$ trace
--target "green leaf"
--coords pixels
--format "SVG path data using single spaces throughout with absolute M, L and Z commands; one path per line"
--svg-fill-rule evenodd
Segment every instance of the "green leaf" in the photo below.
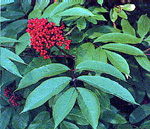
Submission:
M 29 9 L 33 9 L 32 8 L 31 4 L 32 0 L 27 0 L 29 1 L 23 0 L 20 1 L 20 2 L 24 12 L 27 13 L 31 10 Z
M 91 18 L 93 18 L 97 20 L 106 21 L 107 21 L 103 15 L 97 14 L 96 15 Z
M 140 129 L 148 129 L 150 126 L 150 120 L 149 120 L 145 121 L 145 122 L 141 124 Z
M 125 5 L 121 5 L 121 8 L 124 10 L 129 11 L 133 11 L 135 9 L 135 5 L 133 4 L 123 4 Z
M 150 44 L 150 36 L 149 36 L 145 39 L 143 40 L 147 42 Z
M 15 49 L 16 54 L 18 55 L 23 52 L 30 43 L 31 42 L 30 39 L 30 35 L 27 33 L 23 34 L 18 40 L 20 42 L 16 44 Z
M 55 128 L 62 122 L 60 121 L 64 121 L 63 120 L 69 113 L 73 107 L 76 101 L 76 99 L 78 95 L 75 89 L 76 88 L 71 88 L 65 92 L 64 93 L 63 95 L 59 97 L 59 98 L 56 102 L 53 109 L 53 116 L 55 123 Z
M 6 108 L 3 112 L 1 112 L 0 118 L 1 122 L 0 120 L 0 125 L 1 129 L 6 129 L 6 128 L 9 123 L 11 116 L 11 112 L 10 108 Z
M 80 31 L 86 28 L 86 22 L 84 17 L 82 17 L 78 20 L 77 21 L 77 26 Z
M 4 37 L 0 37 L 0 44 L 3 43 L 18 42 L 20 41 L 17 40 L 12 38 Z
M 3 22 L 11 20 L 4 17 L 0 16 L 0 22 Z
M 68 85 L 71 80 L 71 78 L 69 77 L 57 77 L 55 78 L 54 78 L 47 80 L 42 83 L 36 88 L 31 92 L 27 98 L 25 105 L 25 106 L 22 112 L 26 112 L 27 111 L 38 107 L 42 105 L 43 104 L 52 97 L 60 92 Z
M 96 129 L 98 125 L 98 121 L 100 114 L 100 104 L 98 99 L 96 95 L 91 91 L 87 89 L 83 88 L 77 88 L 77 90 L 79 93 L 79 95 L 77 99 L 78 101 L 79 106 L 81 110 L 81 111 L 88 122 L 93 128 L 94 129 Z
M 100 122 L 97 128 L 98 129 L 107 129 L 105 125 L 104 124 Z
M 75 121 L 78 125 L 89 125 L 86 120 L 82 113 L 81 112 L 78 108 L 73 108 L 73 110 L 68 114 L 69 115 L 65 118 L 71 120 L 71 121 Z
M 96 57 L 95 55 L 93 59 L 95 59 L 93 60 L 104 62 L 102 63 L 107 63 L 107 57 L 105 51 L 101 49 L 103 48 L 99 47 L 97 49 L 96 47 L 95 53 Z
M 97 1 L 102 7 L 103 1 L 103 0 L 97 0 Z
M 93 41 L 96 42 L 101 42 L 105 43 L 110 42 L 123 43 L 134 44 L 141 43 L 142 39 L 138 38 L 134 36 L 122 33 L 107 33 L 109 34 L 105 34 L 99 37 L 95 40 Z
M 149 27 L 150 19 L 146 16 L 148 15 L 143 15 L 139 18 L 138 22 L 138 26 L 137 33 L 141 36 L 139 37 L 144 38 L 144 36 L 148 33 L 150 26 Z
M 121 20 L 121 24 L 123 32 L 123 33 L 128 34 L 132 34 L 130 35 L 136 36 L 135 31 L 135 30 L 131 25 L 128 20 L 123 19 Z
M 129 76 L 130 73 L 129 66 L 126 60 L 120 55 L 114 52 L 113 52 L 106 50 L 104 51 L 108 54 L 107 55 L 108 58 L 111 63 L 112 64 L 120 71 Z
M 16 129 L 25 129 L 27 127 L 29 120 L 29 113 L 27 112 L 28 113 L 19 114 L 15 114 L 12 119 L 12 127 Z
M 92 17 L 85 17 L 87 21 L 91 22 L 93 24 L 97 24 L 97 20 L 96 20 Z
M 69 9 L 68 9 L 60 13 L 58 13 L 58 15 L 63 16 L 94 16 L 91 11 L 90 11 L 87 9 L 80 7 L 74 7 Z
M 9 4 L 14 2 L 14 0 L 8 0 L 10 1 L 2 0 L 0 4 L 1 5 Z
M 138 62 L 140 66 L 144 68 L 146 70 L 150 72 L 150 63 L 149 59 L 145 56 L 146 57 L 140 57 L 136 56 L 138 57 L 135 56 L 136 61 Z
M 128 17 L 126 13 L 122 10 L 122 11 L 118 13 L 118 16 L 124 19 L 127 19 Z
M 150 115 L 150 104 L 146 104 L 142 105 L 138 107 L 130 114 L 129 121 L 133 124 L 137 123 L 144 119 L 145 118 L 149 115 Z
M 37 10 L 34 10 L 31 12 L 30 13 L 28 16 L 28 20 L 29 19 L 33 18 L 34 19 L 38 17 L 39 18 L 41 18 L 42 14 L 42 11 L 39 9 L 35 9 Z
M 119 114 L 118 114 L 111 110 L 107 109 L 105 109 L 102 114 L 101 119 L 109 123 L 114 124 L 123 124 L 127 123 L 126 119 L 122 116 Z
M 98 61 L 94 61 L 90 60 L 92 61 L 87 61 L 83 62 L 78 65 L 77 65 L 76 69 L 83 70 L 88 70 L 98 72 L 109 74 L 118 78 L 125 81 L 125 78 L 123 74 L 117 69 L 111 65 L 109 64 Z
M 38 129 L 42 127 L 47 121 L 48 120 L 50 119 L 50 115 L 49 112 L 45 111 L 41 112 L 40 112 L 34 119 L 30 124 L 28 128 L 29 129 Z
M 110 18 L 112 22 L 115 22 L 117 20 L 118 16 L 117 10 L 116 12 L 114 9 L 111 9 L 110 12 Z
M 25 75 L 29 72 L 36 68 L 43 67 L 41 66 L 47 65 L 51 63 L 51 60 L 49 59 L 44 60 L 43 57 L 37 57 L 33 58 L 33 59 L 28 65 L 24 72 L 24 76 Z
M 95 55 L 94 54 L 95 49 L 93 44 L 91 43 L 85 43 L 81 45 L 77 48 L 76 54 L 77 54 L 76 64 L 78 64 L 84 61 L 91 60 L 92 60 Z
M 47 1 L 40 0 L 36 0 L 36 3 L 34 7 L 34 10 L 37 10 L 38 9 L 42 11 L 46 8 L 44 7 L 48 7 L 46 6 L 51 2 L 49 1 L 45 0 Z
M 103 48 L 116 51 L 124 53 L 131 55 L 143 55 L 144 54 L 143 51 L 142 51 L 138 48 L 127 44 L 115 43 L 116 44 L 112 43 L 108 43 L 110 44 L 103 45 L 102 48 Z
M 53 76 L 67 71 L 70 69 L 66 66 L 61 64 L 55 63 L 53 64 L 46 65 L 38 68 L 33 69 L 33 70 L 26 74 L 20 82 L 17 89 L 15 90 L 19 90 L 28 86 L 34 84 L 40 80 L 41 79 L 45 77 L 48 77 Z
M 78 79 L 87 83 L 94 87 L 98 88 L 99 89 L 104 92 L 114 95 L 128 102 L 135 104 L 137 104 L 134 99 L 130 92 L 126 89 L 116 82 L 104 77 L 96 76 L 82 76 L 78 77 Z
M 65 121 L 63 121 L 60 126 L 60 129 L 79 129 L 75 124 Z
M 119 125 L 118 125 L 116 129 L 133 129 L 131 124 L 121 124 Z

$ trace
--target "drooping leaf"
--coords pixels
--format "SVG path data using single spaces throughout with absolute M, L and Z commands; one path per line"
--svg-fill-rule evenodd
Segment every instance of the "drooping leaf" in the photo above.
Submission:
M 20 41 L 17 40 L 12 38 L 4 37 L 0 37 L 0 44 L 3 43 L 18 42 Z
M 0 16 L 0 22 L 3 22 L 11 20 L 4 17 Z
M 34 10 L 37 10 L 38 9 L 42 11 L 45 9 L 50 2 L 50 1 L 36 0 L 35 7 L 34 5 Z
M 78 65 L 77 65 L 76 69 L 83 70 L 88 70 L 98 72 L 109 74 L 118 78 L 122 80 L 125 80 L 125 78 L 123 74 L 117 69 L 111 65 L 109 64 L 98 61 L 87 61 L 83 62 Z
M 133 124 L 137 123 L 144 119 L 145 118 L 149 115 L 150 115 L 150 104 L 146 104 L 142 105 L 138 107 L 130 114 L 129 121 Z
M 47 80 L 42 83 L 36 88 L 31 92 L 27 98 L 25 105 L 25 106 L 22 112 L 26 112 L 27 111 L 38 107 L 42 105 L 43 104 L 52 97 L 60 92 L 68 85 L 71 80 L 71 78 L 69 77 L 57 77 L 55 78 L 54 78 Z
M 6 108 L 2 113 L 1 111 L 0 120 L 0 125 L 1 129 L 6 129 L 7 125 L 8 125 L 11 117 L 11 110 L 8 108 Z
M 87 9 L 80 7 L 74 7 L 69 9 L 68 9 L 60 13 L 58 13 L 58 15 L 63 16 L 94 16 L 91 11 L 90 11 Z
M 128 34 L 132 34 L 130 35 L 136 36 L 135 31 L 135 30 L 131 25 L 128 20 L 123 19 L 121 20 L 121 24 L 123 32 L 123 33 Z
M 60 129 L 79 129 L 75 124 L 65 121 L 63 121 L 60 125 Z
M 140 66 L 144 68 L 146 70 L 150 72 L 150 60 L 145 56 L 146 57 L 141 57 L 135 56 L 136 61 L 138 62 Z
M 117 10 L 116 12 L 114 9 L 111 9 L 110 12 L 110 18 L 112 22 L 115 22 L 117 20 L 118 16 Z
M 45 111 L 41 112 L 40 112 L 34 119 L 30 124 L 28 128 L 29 129 L 38 129 L 42 127 L 47 121 L 48 120 L 50 119 L 50 115 L 49 112 Z
M 139 18 L 138 23 L 138 30 L 137 31 L 141 38 L 145 38 L 143 37 L 148 33 L 150 26 L 149 27 L 150 21 L 150 19 L 146 16 L 148 15 L 143 15 Z
M 114 95 L 128 102 L 135 104 L 137 104 L 134 99 L 130 92 L 126 89 L 116 82 L 104 77 L 96 76 L 82 76 L 78 77 L 78 79 L 87 83 L 94 87 L 98 88 L 99 89 L 104 92 Z
M 128 17 L 126 13 L 122 10 L 123 11 L 118 12 L 118 16 L 124 19 L 127 19 Z
M 104 51 L 108 54 L 107 55 L 108 58 L 111 63 L 112 64 L 120 71 L 129 76 L 130 73 L 129 66 L 126 60 L 120 55 L 114 52 L 113 52 L 106 50 Z
M 78 108 L 73 108 L 71 112 L 70 112 L 66 118 L 67 119 L 74 121 L 78 124 L 81 125 L 89 125 L 87 122 L 87 121 L 81 112 Z
M 127 123 L 126 119 L 122 116 L 121 115 L 116 113 L 113 111 L 109 109 L 105 109 L 102 114 L 101 119 L 109 123 L 114 124 L 123 124 Z
M 133 4 L 123 4 L 125 5 L 121 5 L 121 8 L 124 10 L 129 11 L 133 11 L 135 9 L 135 5 Z
M 30 43 L 31 42 L 30 39 L 30 35 L 27 33 L 23 34 L 18 40 L 20 42 L 16 44 L 15 49 L 16 54 L 18 55 L 23 52 Z
M 103 0 L 97 0 L 97 1 L 102 7 L 103 1 Z
M 12 119 L 12 124 L 13 128 L 18 129 L 25 129 L 27 127 L 29 120 L 29 113 L 27 112 L 28 113 L 19 114 L 15 114 Z
M 134 44 L 141 43 L 142 39 L 136 37 L 128 34 L 120 33 L 107 33 L 109 34 L 105 34 L 99 37 L 95 40 L 93 41 L 96 42 L 105 42 L 103 43 L 112 42 L 121 43 Z
M 143 55 L 144 54 L 143 51 L 142 51 L 138 48 L 127 44 L 115 43 L 116 44 L 112 43 L 108 43 L 110 44 L 103 45 L 102 48 L 103 48 L 116 51 L 125 53 L 131 55 Z
M 36 68 L 34 69 L 25 75 L 20 82 L 17 89 L 15 90 L 19 90 L 28 86 L 34 84 L 40 80 L 41 79 L 45 77 L 48 77 L 53 76 L 67 71 L 70 69 L 66 66 L 61 64 L 55 63 L 53 64 L 46 65 L 38 68 Z
M 79 106 L 81 110 L 81 111 L 88 122 L 93 128 L 94 129 L 96 129 L 98 125 L 98 121 L 100 114 L 100 104 L 98 99 L 96 95 L 91 91 L 87 89 L 83 88 L 77 88 L 77 90 L 79 93 L 79 95 L 77 99 L 78 101 Z
M 97 49 L 96 47 L 95 53 L 96 57 L 95 55 L 93 59 L 97 61 L 100 61 L 104 63 L 107 63 L 107 58 L 106 54 L 104 50 L 101 49 L 103 48 L 98 47 Z
M 77 21 L 77 26 L 80 31 L 86 28 L 86 22 L 84 17 L 82 17 L 78 20 Z
M 91 60 L 93 59 L 94 55 L 94 53 L 95 49 L 93 44 L 89 43 L 85 43 L 85 44 L 80 45 L 77 50 L 76 53 L 77 55 L 76 64 L 78 64 L 84 61 Z
M 107 21 L 103 15 L 99 14 L 95 14 L 95 16 L 91 17 L 97 20 L 106 21 Z
M 56 102 L 53 108 L 53 116 L 55 123 L 55 128 L 62 122 L 60 121 L 64 121 L 62 120 L 66 117 L 73 107 L 76 101 L 77 95 L 78 95 L 75 89 L 76 88 L 71 88 L 65 92 L 64 93 Z

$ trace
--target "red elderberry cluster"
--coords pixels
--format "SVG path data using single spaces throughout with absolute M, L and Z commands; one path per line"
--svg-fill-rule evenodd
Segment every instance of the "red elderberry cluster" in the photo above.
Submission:
M 27 30 L 26 31 L 30 34 L 31 38 L 31 45 L 36 51 L 40 53 L 40 56 L 43 56 L 45 60 L 46 59 L 50 58 L 49 53 L 48 53 L 50 48 L 55 45 L 59 46 L 63 46 L 61 45 L 65 44 L 65 49 L 68 50 L 70 49 L 69 44 L 70 46 L 71 40 L 66 40 L 64 35 L 63 34 L 63 29 L 65 29 L 65 27 L 63 23 L 61 26 L 56 26 L 55 23 L 51 22 L 48 22 L 48 20 L 43 18 L 41 19 L 35 18 L 37 19 L 32 19 L 28 20 Z
M 13 94 L 13 92 L 11 88 L 7 87 L 4 89 L 4 96 L 8 97 L 6 98 L 11 98 L 7 101 L 11 102 L 11 103 L 14 107 L 19 105 L 18 102 L 19 101 L 21 100 L 21 97 L 16 94 Z

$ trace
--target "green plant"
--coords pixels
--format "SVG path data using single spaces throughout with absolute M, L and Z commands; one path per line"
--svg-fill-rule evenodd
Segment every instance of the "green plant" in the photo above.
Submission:
M 150 106 L 149 108 L 150 94 L 149 82 L 150 74 L 150 61 L 145 53 L 149 50 L 149 46 L 150 20 L 147 15 L 142 15 L 137 22 L 137 26 L 135 29 L 126 18 L 121 20 L 120 26 L 118 28 L 108 25 L 110 18 L 106 15 L 109 11 L 102 6 L 104 1 L 98 0 L 97 6 L 92 6 L 81 1 L 75 2 L 70 2 L 66 1 L 53 3 L 37 0 L 33 7 L 32 1 L 16 0 L 10 4 L 4 3 L 1 20 L 2 24 L 2 35 L 0 38 L 1 48 L 1 66 L 2 76 L 1 81 L 2 93 L 1 100 L 2 104 L 1 108 L 2 112 L 1 118 L 4 123 L 1 128 L 22 129 L 26 128 L 31 129 L 51 129 L 55 128 L 66 129 L 74 128 L 72 129 L 87 128 L 100 129 L 113 128 L 120 129 L 127 128 L 132 129 L 132 127 L 149 128 L 149 124 Z M 119 102 L 127 108 L 131 107 L 131 111 L 124 111 L 121 106 L 118 107 L 117 102 Z M 118 6 L 127 11 L 132 11 L 128 8 L 131 4 Z M 112 17 L 112 11 L 120 9 L 115 7 L 109 10 Z M 118 11 L 116 14 L 123 18 Z M 45 53 L 48 54 L 48 60 L 45 56 Z M 58 40 L 63 37 L 65 40 Z M 45 45 L 52 45 L 50 48 Z M 110 20 L 115 23 L 115 20 Z M 65 26 L 61 27 L 63 23 Z M 105 25 L 100 24 L 105 23 Z M 118 29 L 120 27 L 123 29 Z

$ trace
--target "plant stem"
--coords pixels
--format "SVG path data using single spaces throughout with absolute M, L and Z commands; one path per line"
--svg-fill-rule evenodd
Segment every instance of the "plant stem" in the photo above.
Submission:
M 66 36 L 68 35 L 71 34 L 71 32 L 76 28 L 76 24 L 72 29 L 65 34 L 63 35 Z
M 150 48 L 149 48 L 145 50 L 143 51 L 146 52 L 150 51 Z
M 116 25 L 114 21 L 113 23 L 113 27 L 116 28 Z

